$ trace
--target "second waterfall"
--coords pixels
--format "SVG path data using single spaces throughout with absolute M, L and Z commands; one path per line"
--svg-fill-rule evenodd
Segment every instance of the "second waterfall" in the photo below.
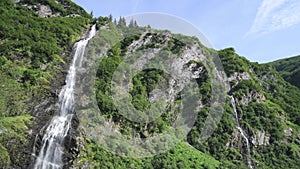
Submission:
M 235 116 L 234 114 L 234 118 L 235 118 L 237 124 L 237 128 L 239 131 L 241 135 L 245 141 L 247 150 L 247 160 L 248 166 L 250 169 L 254 169 L 253 168 L 251 160 L 250 147 L 248 138 L 246 136 L 244 131 L 240 126 L 238 118 L 238 114 L 236 106 L 235 99 L 233 96 L 230 96 L 232 108 L 233 108 Z
M 89 32 L 88 36 L 86 38 L 79 41 L 74 45 L 74 54 L 72 62 L 70 66 L 66 80 L 66 84 L 61 91 L 59 95 L 59 112 L 54 116 L 46 129 L 45 133 L 43 137 L 41 147 L 37 158 L 34 167 L 36 169 L 61 169 L 63 166 L 63 162 L 62 157 L 64 153 L 64 148 L 63 143 L 64 139 L 67 135 L 71 125 L 71 121 L 74 113 L 74 93 L 76 78 L 76 70 L 81 67 L 81 65 L 85 51 L 87 45 L 89 40 L 96 34 L 96 26 L 94 25 Z

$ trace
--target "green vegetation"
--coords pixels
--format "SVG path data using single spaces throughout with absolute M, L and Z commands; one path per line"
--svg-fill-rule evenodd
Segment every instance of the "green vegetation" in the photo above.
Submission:
M 239 121 L 241 126 L 245 131 L 250 142 L 251 152 L 251 159 L 256 168 L 277 168 L 280 166 L 293 168 L 297 168 L 297 163 L 299 163 L 299 120 L 299 104 L 297 102 L 300 98 L 298 89 L 286 82 L 272 66 L 253 63 L 235 53 L 234 48 L 228 48 L 218 52 L 224 67 L 227 76 L 231 76 L 235 73 L 248 73 L 251 79 L 237 80 L 230 81 L 231 87 L 229 94 L 234 96 L 238 100 L 237 107 L 239 114 Z M 191 151 L 206 155 L 211 156 L 218 161 L 215 166 L 207 166 L 201 157 L 197 162 L 186 156 L 193 154 L 184 152 L 180 153 L 182 144 L 165 153 L 150 158 L 136 159 L 131 159 L 114 156 L 99 147 L 90 140 L 85 146 L 93 146 L 84 157 L 88 162 L 91 153 L 94 159 L 93 162 L 94 166 L 101 165 L 96 161 L 111 161 L 106 164 L 111 167 L 152 168 L 213 168 L 217 166 L 220 168 L 247 168 L 246 157 L 246 150 L 243 144 L 243 140 L 236 128 L 236 123 L 234 119 L 233 110 L 228 99 L 224 108 L 225 112 L 216 130 L 210 138 L 204 142 L 199 142 L 199 138 L 201 134 L 202 127 L 209 112 L 210 90 L 210 83 L 207 72 L 197 79 L 197 81 L 204 107 L 198 112 L 198 116 L 195 123 L 186 140 L 194 149 L 190 147 L 185 148 L 186 151 Z M 132 122 L 121 115 L 116 108 L 110 95 L 112 75 L 123 60 L 130 45 L 135 41 L 140 39 L 144 40 L 150 37 L 151 41 L 149 43 L 141 45 L 133 55 L 130 55 L 130 59 L 136 60 L 140 55 L 140 51 L 153 48 L 162 49 L 167 52 L 179 55 L 184 47 L 193 45 L 199 43 L 204 48 L 203 51 L 209 58 L 213 51 L 205 48 L 194 38 L 181 35 L 174 35 L 167 31 L 156 31 L 143 28 L 135 28 L 135 33 L 130 33 L 130 29 L 126 27 L 117 27 L 113 24 L 109 24 L 110 28 L 114 33 L 108 33 L 116 37 L 106 37 L 108 35 L 102 34 L 106 39 L 122 39 L 113 46 L 108 52 L 107 57 L 102 59 L 98 68 L 95 86 L 98 106 L 107 120 L 111 120 L 118 125 L 121 133 L 125 135 L 133 135 L 139 137 L 149 137 L 162 132 L 169 128 L 173 118 L 173 114 L 163 113 L 158 119 L 148 124 L 143 124 Z M 159 71 L 155 69 L 150 69 L 138 73 L 132 79 L 133 85 L 130 91 L 132 104 L 139 110 L 144 110 L 149 108 L 150 104 L 148 100 L 149 93 L 161 83 L 162 79 L 168 78 L 163 71 Z M 262 131 L 269 140 L 264 142 L 264 145 L 254 145 L 252 142 L 257 133 Z M 196 64 L 198 68 L 199 66 L 204 66 L 202 62 L 190 61 L 187 65 Z M 285 131 L 291 127 L 293 131 L 292 136 L 286 136 Z M 249 98 L 249 103 L 242 104 L 242 100 Z M 169 34 L 171 38 L 167 41 L 164 35 Z M 180 98 L 177 98 L 175 102 L 180 103 Z M 170 157 L 177 163 L 169 161 Z M 281 153 L 277 157 L 275 153 Z M 160 63 L 159 59 L 155 63 Z M 215 162 L 210 162 L 207 164 L 212 164 Z
M 80 7 L 68 0 L 62 1 L 64 5 L 59 4 L 52 0 L 23 0 L 15 5 L 12 0 L 1 0 L 0 3 L 0 95 L 0 168 L 6 168 L 8 165 L 20 168 L 24 162 L 31 159 L 25 159 L 24 152 L 26 148 L 31 149 L 29 142 L 26 132 L 31 128 L 33 119 L 30 113 L 33 107 L 41 103 L 45 98 L 50 97 L 53 93 L 50 89 L 62 82 L 56 78 L 62 73 L 63 67 L 69 59 L 66 56 L 71 49 L 73 43 L 81 37 L 84 29 L 88 28 L 91 17 Z M 38 16 L 35 9 L 30 10 L 23 4 L 37 4 L 38 2 L 49 6 L 53 12 L 59 12 L 61 16 L 53 18 L 43 18 Z M 77 14 L 82 15 L 75 17 L 63 17 L 72 14 Z
M 277 71 L 271 66 L 267 64 L 260 65 L 256 63 L 252 63 L 237 55 L 232 48 L 219 51 L 219 52 L 226 74 L 230 75 L 235 72 L 247 72 L 250 76 L 252 80 L 242 80 L 230 90 L 229 94 L 235 96 L 241 103 L 236 105 L 239 113 L 239 121 L 242 127 L 247 134 L 249 138 L 254 137 L 258 131 L 264 131 L 269 139 L 267 145 L 256 146 L 250 143 L 251 149 L 252 161 L 258 166 L 255 168 L 277 168 L 281 167 L 298 168 L 297 163 L 299 163 L 299 153 L 296 153 L 300 145 L 299 139 L 299 122 L 300 108 L 297 102 L 300 98 L 300 93 L 299 89 L 291 85 L 282 79 Z M 232 140 L 232 135 L 230 136 L 235 126 L 232 117 L 232 108 L 227 106 L 226 111 L 218 128 L 213 137 L 208 139 L 204 147 L 201 143 L 194 146 L 205 152 L 209 152 L 218 160 L 222 161 L 222 164 L 226 164 L 232 167 L 230 163 L 239 166 L 243 166 L 239 161 L 246 161 L 242 157 L 244 153 L 241 148 L 236 149 L 233 147 L 228 149 L 224 146 Z M 241 104 L 242 99 L 246 99 L 246 96 L 252 98 L 248 104 Z M 284 132 L 290 128 L 293 130 L 291 136 L 287 136 Z M 263 95 L 266 97 L 261 97 Z
M 43 97 L 48 93 L 55 76 L 61 72 L 61 66 L 65 63 L 62 54 L 71 48 L 73 44 L 82 34 L 83 28 L 86 28 L 89 21 L 89 16 L 82 11 L 85 17 L 71 17 L 65 18 L 61 17 L 53 18 L 41 18 L 33 11 L 31 11 L 19 4 L 15 4 L 10 0 L 4 0 L 0 2 L 0 35 L 1 39 L 0 54 L 0 67 L 1 71 L 0 75 L 1 79 L 0 86 L 1 86 L 0 103 L 0 116 L 9 116 L 20 115 L 25 113 L 28 101 L 34 97 Z M 55 3 L 57 5 L 54 1 L 40 1 L 49 5 Z M 69 3 L 74 5 L 71 8 L 75 10 L 76 5 Z M 27 3 L 27 0 L 20 3 Z M 37 1 L 29 1 L 33 3 Z
M 132 122 L 118 113 L 111 97 L 111 83 L 114 73 L 121 62 L 128 49 L 128 46 L 134 41 L 138 40 L 143 32 L 147 31 L 147 29 L 142 27 L 137 28 L 119 27 L 111 23 L 109 24 L 111 31 L 110 33 L 103 32 L 99 39 L 95 38 L 93 41 L 98 41 L 97 45 L 106 40 L 109 42 L 115 41 L 112 39 L 123 39 L 118 42 L 112 43 L 113 47 L 107 52 L 108 57 L 101 59 L 96 76 L 97 76 L 95 83 L 96 95 L 98 106 L 101 111 L 107 119 L 112 119 L 121 126 L 121 130 L 123 134 L 140 133 L 143 137 L 152 135 L 156 132 L 163 132 L 169 125 L 174 115 L 165 113 L 156 121 L 152 122 L 149 124 L 141 124 Z M 163 71 L 156 69 L 148 69 L 138 73 L 138 74 L 133 77 L 133 87 L 130 91 L 132 104 L 139 110 L 144 110 L 149 108 L 150 104 L 147 98 L 153 89 L 155 89 L 162 79 L 166 78 Z M 136 60 L 139 56 L 139 50 L 155 48 L 152 44 L 157 44 L 156 47 L 160 46 L 166 42 L 163 37 L 165 32 L 155 32 L 153 33 L 147 33 L 144 38 L 151 36 L 155 42 L 150 42 L 147 44 L 140 46 L 135 54 L 130 55 L 129 60 Z M 121 34 L 116 33 L 121 31 L 124 38 L 120 38 Z M 159 64 L 161 60 L 156 60 L 155 63 Z M 170 48 L 168 52 L 172 52 Z
M 286 58 L 288 59 L 283 59 L 270 63 L 271 66 L 272 64 L 281 75 L 285 80 L 298 87 L 299 89 L 300 87 L 300 56 L 294 56 L 296 57 Z
M 132 21 L 127 25 L 124 18 L 120 17 L 119 21 L 113 21 L 112 16 L 93 18 L 80 7 L 68 0 L 61 1 L 57 3 L 53 0 L 24 0 L 15 5 L 11 0 L 1 0 L 0 5 L 0 132 L 0 168 L 6 168 L 10 166 L 21 167 L 23 162 L 31 159 L 23 159 L 24 147 L 28 146 L 28 133 L 34 124 L 30 111 L 43 100 L 53 95 L 52 86 L 58 87 L 57 76 L 62 73 L 63 66 L 70 61 L 69 55 L 72 46 L 82 35 L 84 29 L 88 29 L 91 23 L 96 23 L 101 33 L 91 41 L 91 49 L 106 56 L 102 58 L 97 66 L 95 85 L 95 92 L 97 104 L 106 120 L 110 120 L 118 125 L 121 134 L 143 138 L 151 137 L 166 130 L 171 127 L 176 115 L 168 112 L 163 112 L 160 117 L 149 123 L 138 123 L 128 120 L 119 113 L 111 97 L 111 83 L 114 73 L 125 58 L 131 61 L 138 59 L 140 54 L 147 49 L 162 49 L 160 58 L 154 58 L 155 64 L 160 65 L 165 56 L 171 54 L 178 56 L 185 49 L 198 44 L 208 60 L 212 60 L 212 53 L 217 52 L 223 64 L 226 75 L 230 77 L 237 73 L 247 73 L 251 79 L 235 79 L 231 81 L 228 93 L 237 99 L 238 120 L 250 142 L 251 158 L 255 168 L 298 168 L 300 161 L 300 121 L 299 56 L 266 64 L 253 63 L 235 53 L 233 48 L 224 49 L 219 51 L 205 48 L 195 37 L 190 37 L 165 31 L 154 30 L 147 27 L 138 27 L 136 22 Z M 91 168 L 186 168 L 247 168 L 245 147 L 237 129 L 233 111 L 228 98 L 224 107 L 224 114 L 216 130 L 210 138 L 203 142 L 199 141 L 203 125 L 209 112 L 211 95 L 211 83 L 204 63 L 192 60 L 186 66 L 194 64 L 195 68 L 204 67 L 203 73 L 197 78 L 199 93 L 203 106 L 199 112 L 196 121 L 186 139 L 182 140 L 177 146 L 166 152 L 152 157 L 136 159 L 122 157 L 115 155 L 99 146 L 86 135 L 82 141 L 83 145 L 73 166 L 77 168 L 84 166 Z M 137 110 L 143 110 L 148 109 L 150 105 L 148 98 L 153 90 L 164 84 L 169 77 L 167 73 L 162 70 L 151 68 L 138 73 L 131 79 L 133 83 L 129 91 L 131 102 Z M 59 17 L 42 18 L 36 13 L 36 9 L 30 10 L 21 4 L 36 4 L 37 2 L 49 6 L 53 12 L 60 13 Z M 127 55 L 132 49 L 133 42 L 148 39 L 148 43 L 138 46 L 134 55 Z M 258 132 L 265 133 L 262 146 L 257 144 Z M 170 110 L 183 101 L 180 97 L 176 96 L 173 107 L 169 106 Z M 71 14 L 81 15 L 75 17 Z
M 28 115 L 24 115 L 22 116 L 10 117 L 0 118 L 0 165 L 2 168 L 7 167 L 9 166 L 11 162 L 18 163 L 23 159 L 22 154 L 19 150 L 23 148 L 27 144 L 28 140 L 27 140 L 25 132 L 28 130 L 28 127 L 31 123 L 30 119 L 32 118 L 32 117 Z
M 250 71 L 249 70 L 249 67 L 250 63 L 247 59 L 236 54 L 234 48 L 229 48 L 222 50 L 218 51 L 218 55 L 220 58 L 222 62 L 226 75 L 229 77 L 235 72 L 240 72 L 238 73 Z
M 195 168 L 200 169 L 214 169 L 219 167 L 220 163 L 209 155 L 202 153 L 195 149 L 183 143 L 178 144 L 177 146 L 170 150 L 162 154 L 159 154 L 153 157 L 137 159 L 127 157 L 123 157 L 115 155 L 103 149 L 93 142 L 88 140 L 85 145 L 87 149 L 82 154 L 83 156 L 80 161 L 81 165 L 86 164 L 86 163 L 90 164 L 90 168 L 99 168 L 108 169 L 112 168 L 117 169 L 129 168 L 142 169 L 142 168 L 149 169 L 162 169 L 160 168 L 169 169 L 183 169 L 181 168 L 191 169 Z M 81 168 L 79 163 L 79 166 L 74 166 Z
M 21 0 L 20 2 L 21 4 L 34 5 L 38 4 L 38 3 L 42 5 L 48 5 L 52 11 L 52 12 L 61 14 L 59 15 L 63 17 L 70 15 L 75 14 L 76 14 L 86 18 L 90 18 L 90 15 L 86 13 L 86 11 L 81 7 L 74 3 L 70 0 L 60 0 L 56 1 L 50 0 Z

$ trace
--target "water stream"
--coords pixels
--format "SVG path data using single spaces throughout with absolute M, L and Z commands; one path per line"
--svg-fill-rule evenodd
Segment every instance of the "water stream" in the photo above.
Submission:
M 81 63 L 84 55 L 86 46 L 88 42 L 96 33 L 96 26 L 94 25 L 89 32 L 88 36 L 86 38 L 79 41 L 75 44 L 73 49 L 74 53 L 72 62 L 68 71 L 68 74 L 66 78 L 66 85 L 62 89 L 59 95 L 59 102 L 58 100 L 59 108 L 59 113 L 55 116 L 52 119 L 45 131 L 42 141 L 41 147 L 37 158 L 34 167 L 36 169 L 61 169 L 63 166 L 63 162 L 62 157 L 64 153 L 64 148 L 63 143 L 64 139 L 67 135 L 71 125 L 71 121 L 74 113 L 74 93 L 76 78 L 76 72 L 77 68 L 81 67 Z
M 238 112 L 236 108 L 236 104 L 235 99 L 233 96 L 229 96 L 231 100 L 231 104 L 235 114 L 235 118 L 237 126 L 237 128 L 239 131 L 241 135 L 245 141 L 247 150 L 247 164 L 249 168 L 253 169 L 253 166 L 251 160 L 250 148 L 249 141 L 245 134 L 245 133 L 241 127 L 240 126 L 238 118 Z

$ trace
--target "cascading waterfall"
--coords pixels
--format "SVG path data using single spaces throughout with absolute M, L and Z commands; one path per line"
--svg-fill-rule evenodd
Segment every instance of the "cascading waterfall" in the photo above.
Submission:
M 73 50 L 75 50 L 72 63 L 69 69 L 68 74 L 66 80 L 66 84 L 61 91 L 59 95 L 59 114 L 53 117 L 50 123 L 45 131 L 42 141 L 42 145 L 40 149 L 39 154 L 36 160 L 34 167 L 36 169 L 61 169 L 63 165 L 62 156 L 64 152 L 64 148 L 63 143 L 64 139 L 69 131 L 74 111 L 74 90 L 76 79 L 76 69 L 82 66 L 81 64 L 87 43 L 96 33 L 96 26 L 94 25 L 91 29 L 87 38 L 81 40 L 76 43 Z
M 252 169 L 253 168 L 251 160 L 250 148 L 249 141 L 245 134 L 245 133 L 241 127 L 240 126 L 238 118 L 238 113 L 236 107 L 235 98 L 233 96 L 229 96 L 231 100 L 231 104 L 235 114 L 235 119 L 237 124 L 237 128 L 239 131 L 244 140 L 245 140 L 247 149 L 247 159 L 248 167 Z

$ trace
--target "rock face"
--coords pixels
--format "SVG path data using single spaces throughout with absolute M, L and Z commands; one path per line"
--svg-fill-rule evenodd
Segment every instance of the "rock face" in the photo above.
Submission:
M 237 82 L 239 82 L 243 80 L 250 80 L 251 78 L 250 74 L 248 72 L 244 72 L 240 73 L 239 72 L 235 72 L 232 76 L 228 77 L 228 80 L 229 82 L 235 80 Z
M 248 104 L 254 100 L 259 103 L 260 103 L 266 100 L 265 96 L 261 93 L 254 91 L 250 91 L 250 93 L 249 94 L 245 94 L 243 95 L 241 101 L 239 101 L 243 104 Z
M 291 128 L 289 128 L 285 130 L 284 131 L 286 137 L 291 137 L 293 132 L 293 129 Z
M 254 136 L 251 137 L 251 141 L 253 145 L 258 146 L 266 146 L 270 144 L 270 136 L 269 136 L 264 132 L 266 131 L 256 131 L 256 134 L 255 132 Z
M 53 12 L 50 7 L 49 5 L 45 5 L 38 3 L 35 5 L 22 4 L 22 6 L 26 7 L 31 10 L 35 11 L 40 17 L 45 17 L 43 18 L 50 17 L 56 17 L 60 16 L 60 13 L 58 12 Z
M 231 82 L 231 87 L 229 87 L 228 86 L 227 91 L 230 91 L 236 87 L 241 81 L 246 80 L 250 80 L 252 79 L 249 73 L 248 72 L 244 72 L 240 73 L 239 72 L 235 72 L 232 76 L 228 77 L 227 80 L 230 84 Z M 255 100 L 256 102 L 260 103 L 266 100 L 265 95 L 254 90 L 252 90 L 247 94 L 244 93 L 240 101 L 240 103 L 246 105 Z
M 38 126 L 34 132 L 36 136 L 34 140 L 34 146 L 33 156 L 37 156 L 41 152 L 37 152 L 41 149 L 43 137 L 45 134 L 46 130 L 51 122 L 52 117 L 55 115 L 61 115 L 61 106 L 58 102 L 59 97 L 57 93 L 60 93 L 62 86 L 66 86 L 63 82 L 70 84 L 69 78 L 66 81 L 66 74 L 57 74 L 61 77 L 58 86 L 56 86 L 56 90 L 52 97 L 52 101 L 46 100 L 37 106 L 33 109 L 32 114 L 36 116 L 39 121 Z M 69 129 L 67 135 L 63 140 L 62 144 L 65 149 L 62 155 L 62 160 L 64 165 L 63 168 L 68 168 L 72 165 L 73 161 L 79 152 L 79 150 L 77 142 L 77 138 L 79 134 L 78 130 L 79 122 L 78 118 L 74 115 L 71 120 L 71 125 Z M 72 57 L 75 57 L 70 59 L 73 60 L 77 56 L 78 51 L 71 50 L 72 52 L 66 50 L 65 56 Z M 70 70 L 70 65 L 66 64 L 67 70 Z M 83 38 L 87 41 L 90 39 L 85 39 L 87 34 L 86 32 Z M 75 50 L 78 48 L 81 50 L 80 46 L 76 46 Z M 31 167 L 33 167 L 34 163 L 31 163 Z M 65 60 L 70 60 L 69 58 L 65 58 Z M 71 84 L 75 86 L 75 82 Z M 71 69 L 75 62 L 73 62 Z M 74 113 L 76 114 L 76 109 Z M 83 49 L 85 49 L 85 45 L 84 47 Z M 55 136 L 52 137 L 55 138 Z M 53 83 L 56 84 L 58 83 Z
M 51 9 L 48 5 L 40 5 L 39 10 L 36 12 L 42 17 L 55 17 L 60 16 L 60 13 L 53 13 Z
M 65 10 L 67 11 L 71 9 L 72 7 L 72 6 L 69 1 L 60 0 L 56 0 L 52 3 L 56 3 L 57 7 L 56 5 L 54 8 L 53 4 L 49 3 L 46 1 L 44 2 L 42 1 L 34 3 L 25 3 L 20 0 L 14 0 L 14 3 L 20 3 L 23 7 L 27 7 L 28 9 L 36 12 L 39 16 L 44 18 L 53 17 L 61 17 L 59 16 L 68 17 L 76 17 L 81 15 L 79 14 L 74 11 L 74 13 L 69 13 L 68 15 L 64 14 L 62 16 L 62 14 L 61 10 Z M 62 8 L 60 9 L 58 9 L 57 6 L 59 6 Z

